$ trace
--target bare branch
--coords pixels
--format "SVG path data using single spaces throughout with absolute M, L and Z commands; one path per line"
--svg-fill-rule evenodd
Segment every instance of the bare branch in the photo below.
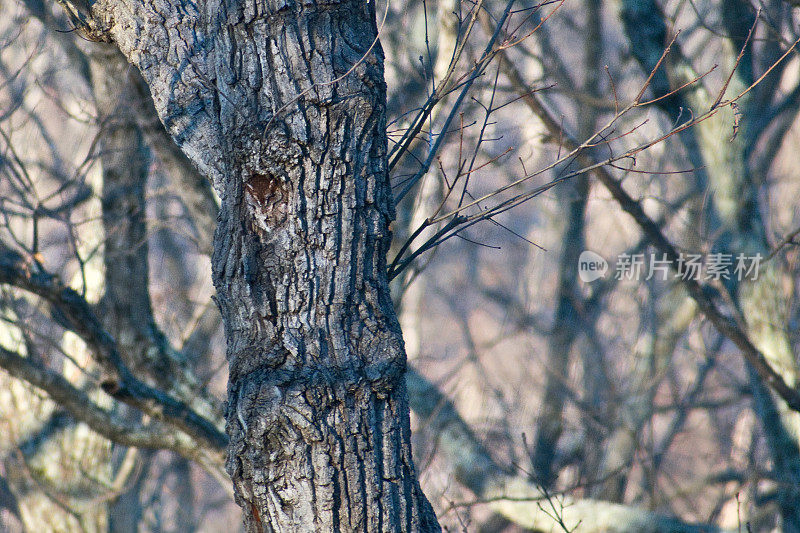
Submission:
M 147 385 L 134 377 L 122 361 L 114 340 L 103 327 L 87 302 L 74 290 L 62 284 L 57 277 L 45 271 L 35 259 L 26 260 L 23 256 L 0 243 L 0 283 L 12 285 L 33 293 L 45 299 L 65 320 L 71 330 L 81 337 L 95 356 L 105 374 L 101 387 L 111 396 L 132 406 L 151 416 L 168 421 L 198 440 L 211 450 L 220 451 L 227 445 L 227 437 L 210 422 L 196 413 L 183 403 Z

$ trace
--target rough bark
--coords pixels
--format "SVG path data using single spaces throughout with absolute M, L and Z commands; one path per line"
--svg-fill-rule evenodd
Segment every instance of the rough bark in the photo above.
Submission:
M 229 378 L 228 430 L 231 440 L 228 464 L 248 531 L 366 530 L 364 531 L 437 530 L 434 516 L 416 481 L 410 452 L 408 408 L 404 383 L 405 357 L 384 274 L 393 204 L 385 170 L 386 147 L 382 66 L 379 49 L 368 50 L 376 30 L 363 3 L 274 14 L 285 21 L 284 31 L 270 37 L 267 27 L 254 28 L 255 38 L 237 32 L 237 24 L 227 26 L 232 37 L 225 50 L 244 64 L 261 69 L 258 42 L 267 41 L 280 51 L 266 58 L 264 91 L 275 107 L 288 104 L 286 117 L 276 116 L 265 145 L 260 144 L 261 128 L 222 101 L 223 136 L 243 161 L 239 169 L 242 179 L 228 180 L 220 186 L 223 203 L 213 259 L 215 279 L 228 342 Z M 243 147 L 233 133 L 247 128 L 252 137 Z M 230 83 L 249 70 L 232 64 Z M 294 105 L 299 92 L 311 89 L 300 105 Z
M 455 479 L 482 499 L 493 500 L 492 508 L 513 522 L 524 527 L 537 527 L 548 530 L 556 525 L 553 519 L 538 506 L 546 497 L 539 487 L 523 478 L 510 474 L 494 460 L 452 405 L 436 387 L 411 367 L 406 375 L 411 408 L 424 420 L 423 425 L 430 426 L 438 441 L 438 450 L 454 470 Z M 575 501 L 584 514 L 575 513 L 570 506 L 564 518 L 569 522 L 581 523 L 580 531 L 606 531 L 612 523 L 618 532 L 639 532 L 642 522 L 648 522 L 654 532 L 695 531 L 715 531 L 712 526 L 687 524 L 652 513 L 643 512 L 631 506 L 620 506 L 599 500 Z M 192 216 L 205 219 L 199 221 L 198 227 L 208 227 L 217 217 L 217 208 L 193 211 Z M 503 496 L 514 498 L 512 494 L 505 494 L 506 487 L 515 487 L 516 495 L 525 501 L 514 502 L 504 501 Z M 209 329 L 214 330 L 219 316 L 215 309 L 210 309 L 207 318 L 210 323 Z M 403 312 L 408 309 L 406 301 L 411 293 L 407 290 L 403 295 Z M 183 351 L 193 353 L 202 351 L 185 345 Z M 421 276 L 416 279 L 411 287 L 415 287 L 425 277 Z M 198 180 L 189 180 L 186 184 L 197 184 Z M 564 263 L 572 265 L 578 264 L 576 260 Z
M 222 203 L 212 262 L 227 339 L 230 374 L 227 422 L 230 439 L 228 466 L 248 531 L 370 530 L 438 530 L 436 519 L 417 482 L 411 456 L 403 345 L 384 274 L 393 203 L 386 173 L 385 96 L 382 59 L 372 5 L 351 1 L 310 4 L 210 2 L 204 5 L 159 1 L 143 3 L 110 1 L 95 3 L 86 34 L 96 39 L 113 38 L 147 81 L 162 121 L 181 148 L 214 183 Z

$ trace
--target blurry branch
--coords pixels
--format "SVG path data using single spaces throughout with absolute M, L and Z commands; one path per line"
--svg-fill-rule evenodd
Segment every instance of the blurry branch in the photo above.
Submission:
M 62 175 L 56 168 L 51 173 L 61 184 L 57 191 L 44 197 L 38 195 L 25 163 L 15 149 L 7 132 L 0 126 L 0 136 L 2 151 L 0 158 L 0 174 L 8 188 L 7 194 L 0 198 L 0 212 L 5 220 L 2 225 L 13 237 L 13 232 L 8 222 L 8 217 L 29 217 L 32 221 L 34 242 L 38 237 L 38 222 L 45 218 L 49 218 L 63 222 L 68 221 L 70 212 L 91 198 L 92 189 L 83 181 Z M 34 253 L 38 251 L 34 245 Z
M 0 365 L 10 373 L 44 390 L 74 416 L 99 433 L 122 444 L 172 449 L 188 458 L 199 460 L 209 469 L 221 465 L 225 437 L 173 400 L 135 380 L 122 365 L 111 338 L 102 328 L 86 302 L 76 293 L 42 270 L 40 265 L 3 246 L 0 250 L 0 282 L 16 286 L 41 296 L 51 304 L 55 313 L 88 344 L 103 365 L 117 379 L 113 383 L 106 379 L 101 387 L 113 397 L 134 406 L 157 419 L 174 424 L 203 446 L 187 442 L 178 434 L 170 435 L 167 431 L 148 426 L 127 426 L 116 421 L 58 374 L 33 364 L 30 360 L 6 350 L 0 351 Z M 524 478 L 507 473 L 493 461 L 452 405 L 436 388 L 410 368 L 407 377 L 412 409 L 422 418 L 427 419 L 440 439 L 443 451 L 452 464 L 457 480 L 472 490 L 492 507 L 525 527 L 550 527 L 554 518 L 534 503 L 548 496 Z M 614 524 L 618 531 L 685 532 L 719 531 L 713 527 L 689 525 L 634 508 L 598 501 L 565 499 L 563 518 L 566 522 L 583 523 L 581 531 L 593 531 L 586 526 L 592 523 L 600 532 Z M 201 451 L 208 454 L 208 459 L 201 457 Z
M 717 363 L 718 354 L 722 338 L 720 337 L 715 346 L 708 355 L 707 359 L 700 364 L 693 385 L 675 407 L 676 412 L 663 436 L 654 449 L 652 456 L 652 471 L 658 471 L 671 445 L 683 429 L 691 410 L 700 407 L 698 399 L 705 386 L 706 379 Z M 738 394 L 735 399 L 739 399 Z
M 800 411 L 800 393 L 795 389 L 788 386 L 781 376 L 770 365 L 766 358 L 753 344 L 736 322 L 722 313 L 700 283 L 690 278 L 681 280 L 703 313 L 719 331 L 731 340 L 741 351 L 746 360 L 751 363 L 762 379 L 795 411 Z M 625 212 L 632 216 L 657 249 L 664 254 L 673 265 L 678 264 L 678 253 L 656 224 L 645 214 L 640 204 L 628 195 L 617 180 L 606 172 L 597 172 L 596 174 Z
M 755 143 L 749 122 L 740 123 L 740 118 L 766 114 L 765 103 L 759 97 L 760 90 L 752 90 L 771 73 L 780 74 L 781 61 L 795 50 L 796 41 L 781 56 L 779 50 L 773 51 L 774 62 L 765 65 L 760 75 L 754 72 L 754 50 L 750 43 L 762 16 L 762 9 L 754 11 L 748 2 L 740 0 L 724 0 L 722 21 L 727 39 L 722 39 L 720 60 L 734 64 L 717 95 L 701 87 L 689 92 L 687 99 L 695 113 L 708 108 L 717 109 L 728 90 L 737 95 L 731 102 L 730 110 L 696 126 L 709 179 L 708 186 L 713 192 L 703 211 L 705 223 L 717 231 L 714 248 L 733 246 L 761 256 L 769 253 L 766 224 L 758 207 L 758 185 L 747 163 L 748 146 Z M 787 319 L 779 279 L 783 276 L 775 262 L 765 264 L 751 281 L 731 279 L 726 285 L 723 296 L 733 316 L 732 322 L 762 357 L 769 371 L 781 378 L 778 387 L 785 385 L 794 391 L 798 378 L 798 366 L 786 329 Z M 800 529 L 800 516 L 796 504 L 797 498 L 796 487 L 800 478 L 800 460 L 796 439 L 798 419 L 797 406 L 781 402 L 777 405 L 763 382 L 765 372 L 759 371 L 757 376 L 751 365 L 746 365 L 751 384 L 753 407 L 761 423 L 776 471 L 781 477 L 779 498 L 783 527 L 790 531 Z M 691 61 L 679 56 L 670 66 L 676 78 L 694 76 Z M 658 12 L 658 5 L 652 0 L 636 4 L 652 12 Z M 733 136 L 725 143 L 723 139 L 728 120 L 733 122 Z M 639 44 L 631 38 L 631 45 L 635 47 Z
M 559 210 L 565 219 L 559 227 L 557 241 L 560 245 L 556 279 L 555 310 L 552 327 L 546 338 L 547 344 L 543 363 L 548 375 L 535 425 L 536 429 L 531 455 L 531 462 L 535 479 L 547 489 L 557 481 L 557 447 L 563 433 L 566 403 L 565 391 L 574 345 L 584 334 L 587 339 L 597 338 L 596 321 L 582 320 L 580 309 L 585 308 L 584 296 L 578 284 L 578 272 L 579 256 L 585 248 L 585 218 L 590 184 L 587 174 L 576 177 L 555 190 Z M 586 72 L 580 92 L 593 96 L 599 93 L 599 78 L 602 68 L 599 60 L 605 55 L 601 29 L 601 6 L 599 0 L 588 0 L 583 4 L 586 12 L 585 37 L 583 45 L 583 67 Z M 594 413 L 602 413 L 612 389 L 604 363 L 604 350 L 579 350 L 584 386 L 584 401 Z M 598 114 L 596 110 L 588 109 L 579 114 L 577 128 L 581 136 L 589 135 L 595 131 Z M 597 449 L 596 441 L 588 445 Z M 484 16 L 481 21 L 486 24 L 487 20 Z M 590 431 L 586 435 L 597 435 Z
M 156 116 L 152 99 L 137 69 L 131 66 L 114 45 L 86 45 L 70 33 L 62 31 L 64 20 L 52 15 L 50 8 L 38 0 L 25 0 L 25 7 L 50 31 L 46 34 L 62 48 L 93 94 L 101 132 L 89 153 L 101 157 L 104 176 L 102 200 L 106 239 L 105 298 L 100 306 L 92 308 L 85 302 L 78 306 L 94 314 L 94 333 L 99 339 L 104 333 L 116 343 L 108 352 L 120 354 L 119 361 L 103 361 L 95 347 L 95 354 L 110 381 L 102 383 L 104 390 L 116 399 L 137 407 L 153 420 L 145 426 L 119 421 L 113 413 L 102 425 L 103 410 L 94 404 L 85 403 L 94 417 L 68 407 L 84 403 L 85 394 L 77 389 L 78 397 L 67 397 L 69 383 L 36 359 L 4 360 L 1 364 L 14 376 L 45 390 L 53 399 L 66 407 L 74 418 L 85 422 L 99 434 L 121 445 L 169 449 L 197 462 L 227 489 L 231 487 L 222 463 L 226 438 L 222 430 L 219 401 L 196 380 L 185 354 L 175 350 L 157 326 L 151 312 L 147 280 L 129 274 L 132 269 L 147 270 L 144 190 L 150 159 L 138 129 L 143 129 L 153 150 L 161 159 L 184 200 L 201 196 L 207 202 L 195 201 L 201 207 L 189 210 L 197 228 L 198 240 L 210 249 L 215 222 L 213 194 L 166 133 Z M 37 220 L 43 217 L 57 218 L 66 224 L 74 243 L 74 228 L 69 219 L 69 211 L 89 196 L 92 190 L 82 180 L 50 172 L 63 186 L 43 199 L 36 196 L 26 170 L 4 132 L 8 160 L 0 160 L 3 173 L 16 172 L 24 186 L 18 193 L 20 205 L 27 208 L 18 214 L 33 220 L 34 244 L 30 252 L 36 258 Z M 53 305 L 54 320 L 77 332 L 69 313 Z M 142 371 L 162 389 L 152 388 L 132 376 L 141 376 Z M 50 198 L 62 199 L 61 205 L 54 207 L 41 205 Z M 108 303 L 115 300 L 123 312 L 109 313 Z M 84 265 L 74 245 L 74 252 L 84 276 Z M 63 201 L 68 188 L 77 189 L 70 199 Z M 5 215 L 8 211 L 5 197 L 0 203 Z M 41 266 L 30 261 L 29 267 Z M 61 282 L 53 276 L 56 286 Z
M 497 27 L 489 41 L 480 59 L 463 85 L 459 94 L 449 114 L 442 125 L 441 130 L 429 152 L 428 156 L 415 175 L 405 181 L 405 186 L 395 197 L 395 203 L 399 202 L 416 184 L 428 171 L 444 140 L 452 122 L 459 110 L 474 81 L 483 73 L 495 54 L 494 45 L 499 36 L 516 0 L 509 0 L 498 22 Z M 408 129 L 389 156 L 389 169 L 391 170 L 398 157 L 406 151 L 411 141 L 415 138 L 434 106 L 442 97 L 437 88 L 415 120 L 414 125 Z M 474 12 L 473 19 L 470 26 L 474 23 L 476 17 L 480 15 L 480 5 Z M 439 86 L 444 87 L 448 81 L 447 77 L 440 82 Z
M 624 496 L 627 480 L 619 474 L 628 471 L 635 458 L 642 429 L 653 416 L 656 394 L 671 362 L 678 342 L 695 318 L 697 307 L 692 300 L 687 298 L 680 285 L 672 287 L 658 299 L 655 305 L 652 329 L 645 332 L 639 340 L 634 355 L 633 367 L 630 372 L 630 387 L 621 393 L 622 400 L 617 412 L 616 424 L 605 443 L 597 478 L 602 481 L 602 496 L 617 502 Z
M 761 50 L 754 54 L 753 69 L 756 73 L 764 70 L 774 63 L 782 53 L 783 47 L 788 45 L 792 39 L 787 35 L 791 35 L 793 23 L 791 10 L 781 6 L 780 0 L 773 0 L 772 4 L 768 7 L 761 3 L 762 13 L 760 21 L 762 29 L 760 37 L 761 41 Z M 790 61 L 782 64 L 775 71 L 775 75 L 763 82 L 757 89 L 757 98 L 759 107 L 764 108 L 779 97 L 785 86 L 783 82 L 785 73 L 791 66 Z M 755 12 L 752 5 L 751 12 Z
M 127 75 L 134 85 L 133 90 L 128 93 L 134 100 L 125 103 L 135 112 L 136 120 L 144 135 L 148 144 L 165 168 L 165 172 L 180 194 L 182 200 L 197 231 L 197 245 L 202 253 L 210 254 L 216 222 L 216 211 L 217 203 L 208 180 L 201 175 L 177 146 L 158 118 L 149 89 L 137 69 L 129 67 Z M 87 56 L 76 43 L 74 36 L 58 27 L 58 21 L 47 8 L 42 0 L 24 0 L 23 2 L 28 11 L 50 30 L 49 34 L 59 45 L 89 86 L 104 80 L 92 80 L 92 74 Z M 82 3 L 78 2 L 72 8 L 68 8 L 66 12 L 80 11 L 77 6 Z M 127 61 L 123 56 L 122 60 L 127 66 Z M 72 5 L 65 1 L 64 6 Z M 117 51 L 118 56 L 122 56 L 121 52 Z
M 71 414 L 74 419 L 85 423 L 96 432 L 119 444 L 141 448 L 167 449 L 203 463 L 204 450 L 197 445 L 195 441 L 181 432 L 160 427 L 156 424 L 144 425 L 123 422 L 111 412 L 101 408 L 83 391 L 75 387 L 61 375 L 38 364 L 33 363 L 30 357 L 23 357 L 0 346 L 0 366 L 11 375 L 32 385 L 46 392 L 48 396 Z
M 65 285 L 55 276 L 45 271 L 35 259 L 28 259 L 0 243 L 0 283 L 12 285 L 37 295 L 49 303 L 57 321 L 78 335 L 91 350 L 104 373 L 100 387 L 112 397 L 134 407 L 159 420 L 168 421 L 195 439 L 212 453 L 221 453 L 227 443 L 227 437 L 210 421 L 197 414 L 185 404 L 150 386 L 137 379 L 123 363 L 114 340 L 104 328 L 90 306 L 80 294 Z
M 406 376 L 411 406 L 431 433 L 438 436 L 440 451 L 449 459 L 455 479 L 475 493 L 479 500 L 491 509 L 524 528 L 547 531 L 554 530 L 557 523 L 547 502 L 560 504 L 559 517 L 569 528 L 581 524 L 577 530 L 584 533 L 611 531 L 619 533 L 709 533 L 723 531 L 712 525 L 687 523 L 634 507 L 590 499 L 575 499 L 546 492 L 524 476 L 507 471 L 493 459 L 458 413 L 452 403 L 434 386 L 409 367 Z
M 439 32 L 437 42 L 437 56 L 433 67 L 425 69 L 425 90 L 431 89 L 430 93 L 421 108 L 412 110 L 403 115 L 415 114 L 399 139 L 392 147 L 388 158 L 390 171 L 408 155 L 413 156 L 412 150 L 417 141 L 424 140 L 430 142 L 431 130 L 427 137 L 419 135 L 426 121 L 432 126 L 447 97 L 459 87 L 462 80 L 453 80 L 453 76 L 477 20 L 479 11 L 483 8 L 483 0 L 479 0 L 469 11 L 469 20 L 465 25 L 463 16 L 459 14 L 461 4 L 459 0 L 446 0 L 438 5 L 439 23 Z M 429 74 L 433 76 L 429 86 L 427 78 Z M 427 29 L 427 9 L 425 23 Z
M 502 14 L 497 20 L 496 26 L 481 56 L 461 86 L 459 94 L 442 126 L 441 130 L 429 151 L 429 155 L 415 174 L 410 178 L 403 181 L 404 185 L 400 192 L 395 195 L 395 203 L 399 202 L 429 170 L 443 143 L 454 119 L 457 115 L 474 81 L 484 73 L 489 64 L 493 62 L 497 55 L 506 49 L 517 45 L 540 28 L 545 21 L 559 9 L 565 0 L 561 0 L 547 16 L 543 18 L 535 28 L 520 38 L 515 39 L 513 33 L 496 46 L 495 45 L 503 30 L 516 0 L 509 0 Z M 391 170 L 421 129 L 432 109 L 443 97 L 442 90 L 446 87 L 453 67 L 439 84 L 420 112 L 389 155 L 389 169 Z M 473 19 L 470 23 L 470 29 L 477 17 L 484 16 L 480 9 L 482 2 L 474 11 Z M 548 2 L 543 2 L 533 9 L 538 9 Z
M 785 236 L 779 243 L 775 245 L 773 249 L 765 259 L 765 261 L 769 261 L 786 246 L 795 246 L 799 243 L 795 239 L 800 233 L 800 226 Z
M 598 162 L 593 161 L 584 153 L 585 149 L 594 145 L 597 135 L 583 143 L 579 143 L 567 132 L 563 131 L 559 122 L 526 85 L 514 65 L 503 55 L 502 60 L 506 75 L 531 110 L 541 119 L 553 138 L 558 138 L 570 153 L 567 157 L 577 157 L 582 160 L 586 170 L 591 170 L 619 204 L 637 223 L 653 246 L 669 260 L 673 267 L 678 264 L 679 254 L 671 242 L 665 237 L 660 228 L 644 211 L 639 202 L 635 200 L 623 189 L 622 185 L 605 166 L 623 158 L 631 158 L 643 150 L 660 142 L 681 130 L 689 128 L 712 116 L 725 107 L 729 107 L 751 90 L 753 84 L 731 99 L 723 100 L 721 95 L 717 98 L 718 102 L 712 109 L 674 128 L 667 134 L 630 150 L 620 156 Z M 752 342 L 737 322 L 723 313 L 701 284 L 689 277 L 681 277 L 681 281 L 706 318 L 741 350 L 743 356 L 755 369 L 761 378 L 794 410 L 800 412 L 800 392 L 789 386 Z M 618 118 L 632 109 L 644 106 L 652 102 L 639 102 L 646 86 L 640 92 L 639 97 L 612 118 L 607 126 L 613 125 Z M 780 57 L 782 61 L 800 41 L 793 42 L 791 48 Z M 544 186 L 548 188 L 571 175 L 567 176 Z M 662 58 L 670 51 L 668 46 Z
M 91 78 L 88 61 L 85 55 L 76 44 L 75 39 L 66 28 L 57 28 L 57 20 L 48 8 L 48 5 L 42 0 L 22 0 L 22 2 L 30 13 L 42 23 L 46 27 L 51 30 L 49 34 L 52 38 L 56 40 L 85 82 L 89 83 Z
M 630 44 L 630 50 L 648 80 L 643 87 L 643 91 L 649 89 L 654 98 L 654 105 L 663 111 L 670 121 L 678 121 L 691 107 L 686 101 L 686 93 L 704 92 L 702 83 L 695 79 L 700 77 L 693 69 L 687 69 L 687 73 L 679 79 L 683 82 L 689 82 L 682 92 L 673 91 L 670 73 L 675 70 L 672 64 L 684 58 L 682 47 L 676 39 L 677 35 L 670 41 L 665 17 L 655 2 L 623 0 L 620 13 L 624 29 Z M 694 181 L 697 192 L 701 194 L 706 189 L 709 179 L 700 139 L 695 127 L 678 131 L 676 137 L 685 148 L 687 158 L 694 172 Z M 665 55 L 664 48 L 666 42 L 670 43 L 669 56 Z
M 749 141 L 745 147 L 745 157 L 752 160 L 753 174 L 758 175 L 766 175 L 773 163 L 782 144 L 795 121 L 800 110 L 800 82 L 782 100 L 759 115 L 759 117 L 748 126 L 752 133 L 748 132 Z M 757 143 L 762 143 L 764 147 L 760 150 L 755 150 Z
M 779 45 L 783 40 L 774 20 L 762 13 L 763 7 L 757 11 L 747 2 L 739 0 L 725 0 L 722 12 L 726 31 L 739 53 L 726 85 L 731 81 L 735 74 L 741 83 L 754 89 L 755 97 L 748 102 L 755 109 L 749 116 L 743 144 L 746 157 L 754 153 L 763 158 L 773 158 L 776 149 L 754 150 L 763 136 L 767 135 L 766 146 L 777 148 L 790 126 L 800 104 L 800 83 L 782 98 L 775 98 L 777 90 L 781 88 L 781 79 L 784 69 L 792 63 L 783 60 L 791 53 L 797 54 L 795 49 L 797 42 L 787 42 L 788 50 L 782 51 Z M 646 2 L 625 0 L 623 4 L 623 22 L 633 54 L 646 73 L 652 71 L 666 41 L 667 27 L 657 3 L 651 0 Z M 687 103 L 681 94 L 671 91 L 668 77 L 678 79 L 697 76 L 689 60 L 684 54 L 680 46 L 675 42 L 671 55 L 674 59 L 656 73 L 650 85 L 657 96 L 668 94 L 667 98 L 656 103 L 672 118 L 689 107 L 698 109 L 711 102 L 701 102 L 712 98 L 699 83 L 687 88 L 691 103 Z M 758 22 L 764 22 L 771 36 L 761 38 L 761 50 L 763 58 L 753 58 L 753 34 Z M 763 59 L 762 72 L 756 79 L 754 70 L 756 59 Z M 718 99 L 723 98 L 725 91 L 724 87 L 719 93 Z M 775 121 L 780 117 L 780 122 L 776 128 Z M 774 98 L 778 100 L 775 104 L 770 104 Z
M 137 119 L 149 110 L 154 115 L 152 99 L 140 89 L 144 83 L 138 71 L 130 65 L 116 46 L 94 44 L 89 52 L 92 86 L 101 128 L 98 143 L 102 168 L 103 183 L 101 200 L 103 226 L 105 235 L 103 259 L 105 268 L 104 291 L 100 306 L 103 312 L 101 317 L 103 326 L 118 342 L 117 348 L 128 368 L 135 373 L 143 373 L 163 391 L 187 403 L 191 408 L 211 420 L 220 411 L 218 400 L 200 386 L 184 354 L 177 351 L 159 328 L 153 313 L 149 290 L 150 278 L 146 214 L 146 188 L 150 160 Z M 175 146 L 171 139 L 155 139 L 155 144 Z M 198 188 L 185 185 L 189 197 Z M 159 121 L 150 130 L 164 130 Z M 187 169 L 177 173 L 186 176 Z M 212 200 L 209 209 L 215 207 Z

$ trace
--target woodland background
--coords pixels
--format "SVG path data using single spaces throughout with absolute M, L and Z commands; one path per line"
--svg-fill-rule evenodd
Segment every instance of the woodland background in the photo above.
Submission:
M 712 0 L 515 2 L 397 0 L 376 5 L 389 94 L 390 143 L 393 187 L 399 200 L 390 272 L 411 368 L 409 379 L 415 452 L 421 483 L 443 526 L 452 531 L 597 531 L 607 519 L 622 531 L 719 530 L 800 531 L 800 416 L 790 405 L 798 378 L 800 299 L 798 275 L 800 104 L 800 11 L 787 1 Z M 82 37 L 57 3 L 36 0 L 0 1 L 0 345 L 0 493 L 0 531 L 232 531 L 240 519 L 220 457 L 199 446 L 167 420 L 161 433 L 131 433 L 129 423 L 158 415 L 158 408 L 126 405 L 103 392 L 103 370 L 92 354 L 106 340 L 134 363 L 129 370 L 156 389 L 171 392 L 219 427 L 228 371 L 208 258 L 217 213 L 214 194 L 164 133 L 133 70 L 118 53 Z M 678 279 L 614 279 L 614 264 L 619 254 L 662 254 L 659 234 L 682 253 L 763 254 L 758 281 L 703 280 L 698 293 Z M 578 278 L 578 255 L 588 248 L 605 257 L 611 269 L 604 278 L 587 284 Z M 756 348 L 789 391 L 779 397 L 737 338 L 737 331 Z M 603 185 L 620 183 L 627 201 Z M 141 179 L 125 181 L 133 167 Z

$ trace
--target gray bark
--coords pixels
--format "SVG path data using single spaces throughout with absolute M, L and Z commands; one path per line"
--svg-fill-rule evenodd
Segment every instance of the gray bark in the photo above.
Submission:
M 94 39 L 113 38 L 148 83 L 161 119 L 182 149 L 213 182 L 222 200 L 212 262 L 219 304 L 225 324 L 230 369 L 227 422 L 230 439 L 228 465 L 247 531 L 306 531 L 315 530 L 426 531 L 439 529 L 430 506 L 419 488 L 411 456 L 404 350 L 385 275 L 393 205 L 386 171 L 385 98 L 383 63 L 372 6 L 359 1 L 313 4 L 212 2 L 202 5 L 158 1 L 142 3 L 111 1 L 95 3 L 85 34 Z
M 376 32 L 364 4 L 285 14 L 286 31 L 270 43 L 282 51 L 269 57 L 264 92 L 276 104 L 289 105 L 286 117 L 276 116 L 264 146 L 259 138 L 262 130 L 222 101 L 223 138 L 232 142 L 228 149 L 243 159 L 239 172 L 243 179 L 225 181 L 220 188 L 223 203 L 212 263 L 228 340 L 229 378 L 228 432 L 231 438 L 228 465 L 248 531 L 363 530 L 367 531 L 438 530 L 433 514 L 416 481 L 411 457 L 407 399 L 403 379 L 405 356 L 384 273 L 393 203 L 385 171 L 386 146 L 381 53 L 375 48 L 361 61 Z M 271 41 L 265 26 L 252 38 L 227 25 L 232 40 L 222 46 L 239 61 L 260 67 L 258 42 Z M 293 102 L 299 92 L 343 76 L 355 64 L 357 69 L 337 84 L 313 88 L 300 106 Z M 250 130 L 251 139 L 242 147 L 234 132 Z M 231 83 L 248 72 L 233 66 Z M 299 62 L 304 50 L 319 50 L 308 57 L 309 65 Z M 350 26 L 351 35 L 337 35 L 340 28 Z M 250 143 L 262 149 L 252 154 Z

